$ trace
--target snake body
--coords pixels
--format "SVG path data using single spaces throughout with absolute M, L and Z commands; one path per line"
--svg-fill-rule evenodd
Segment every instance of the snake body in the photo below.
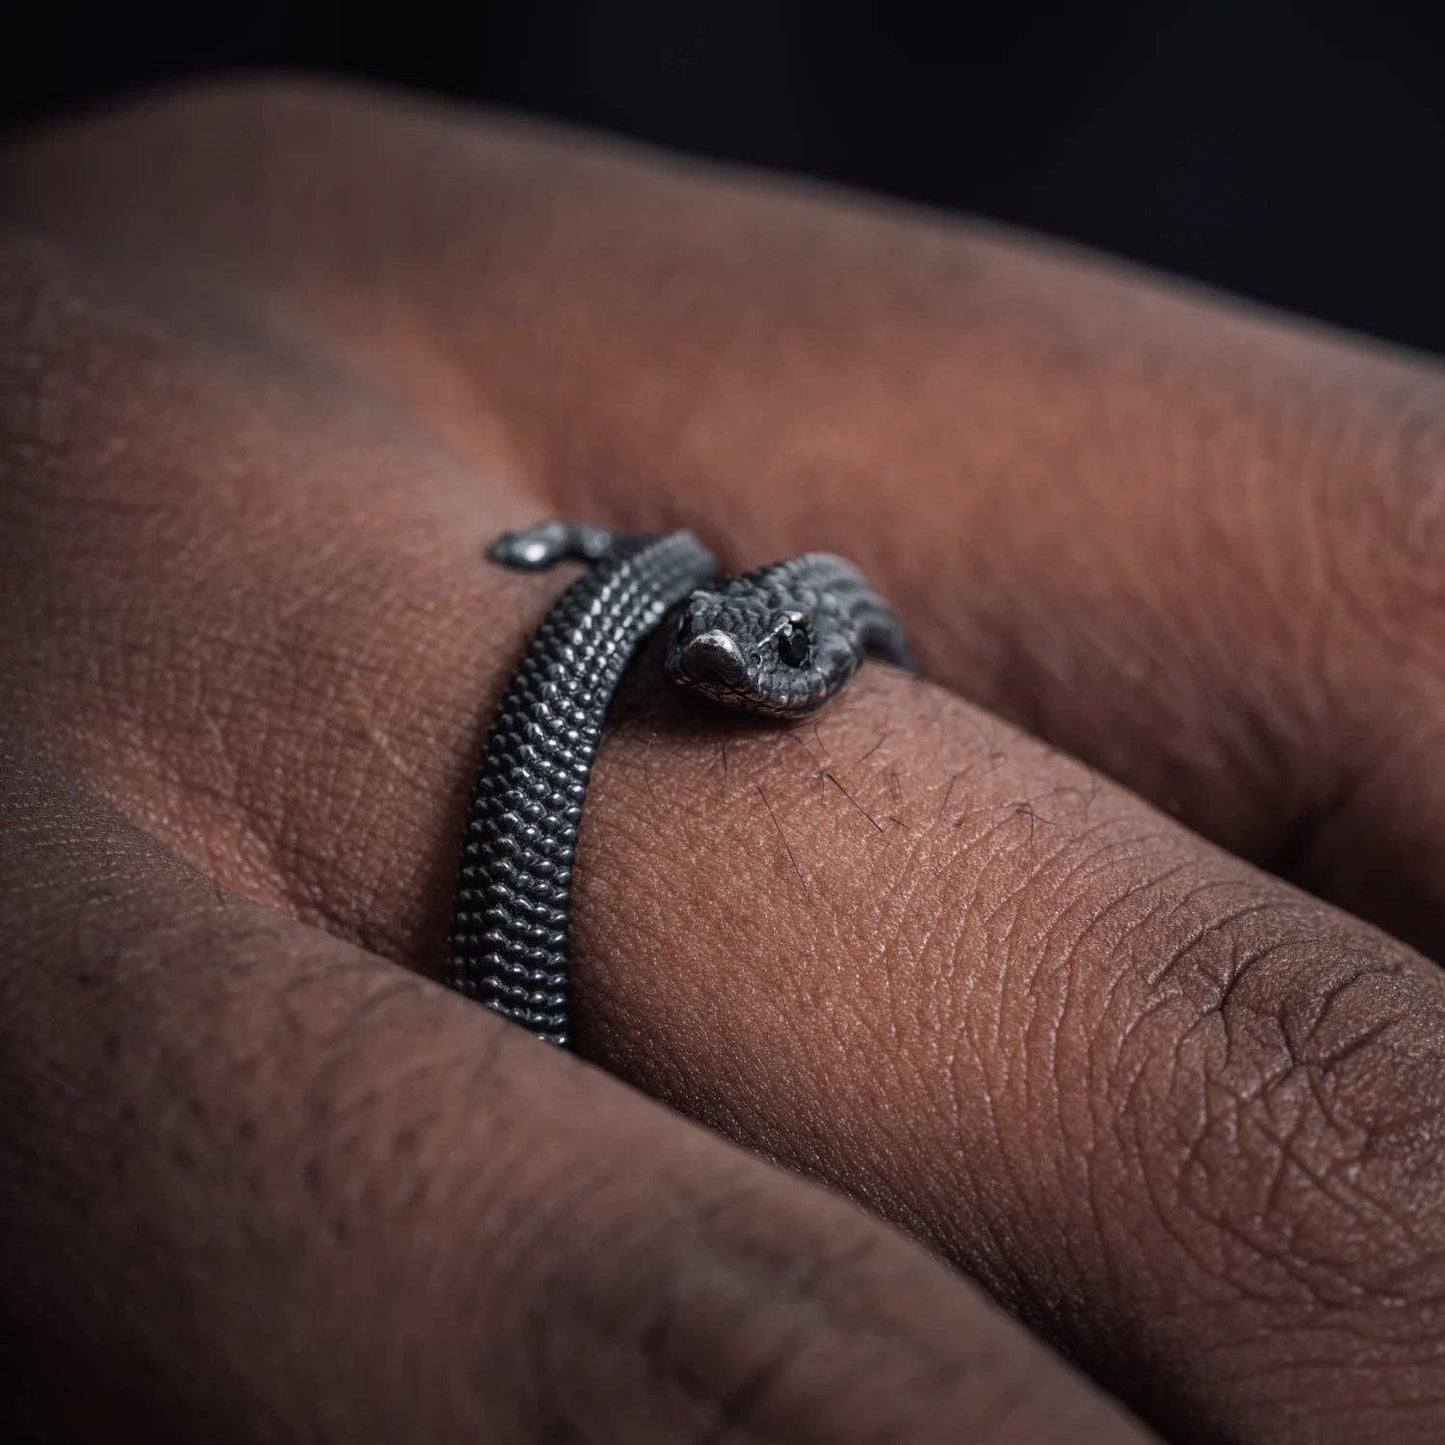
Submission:
M 641 644 L 676 607 L 680 611 L 663 660 L 667 679 L 731 708 L 778 717 L 800 716 L 823 705 L 847 684 L 869 650 L 911 670 L 913 666 L 899 621 L 850 563 L 828 554 L 808 553 L 715 584 L 716 560 L 689 532 L 643 535 L 556 521 L 498 538 L 489 555 L 503 565 L 535 570 L 568 558 L 591 564 L 550 610 L 518 664 L 486 744 L 467 812 L 450 939 L 447 983 L 564 1048 L 570 1037 L 566 948 L 571 876 L 583 800 L 608 708 L 624 672 Z

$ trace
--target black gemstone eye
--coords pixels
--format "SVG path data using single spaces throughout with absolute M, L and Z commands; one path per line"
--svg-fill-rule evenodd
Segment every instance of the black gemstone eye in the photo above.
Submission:
M 694 619 L 690 610 L 685 610 L 679 618 L 677 626 L 677 635 L 679 639 L 686 640 L 692 636 L 694 631 Z
M 790 623 L 778 637 L 778 655 L 781 662 L 793 667 L 802 667 L 808 664 L 811 654 L 811 643 L 806 627 L 797 623 Z

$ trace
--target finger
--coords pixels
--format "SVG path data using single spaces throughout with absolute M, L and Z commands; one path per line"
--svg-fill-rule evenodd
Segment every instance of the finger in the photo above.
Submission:
M 613 729 L 584 821 L 573 937 L 589 1052 L 651 1091 L 764 1153 L 841 1187 L 942 1249 L 1166 1431 L 1209 1438 L 1432 1439 L 1440 1432 L 1445 1363 L 1440 1294 L 1445 1237 L 1437 1202 L 1445 1185 L 1445 987 L 1435 966 L 1373 930 L 1211 848 L 1114 786 L 961 702 L 886 674 L 862 684 L 818 723 L 777 738 L 652 702 Z
M 1442 711 L 1445 611 L 1439 586 L 1445 401 L 1439 369 L 1171 292 L 1141 277 L 953 224 L 666 165 L 619 151 L 332 87 L 285 84 L 194 93 L 24 151 L 7 174 L 17 207 L 130 264 L 176 254 L 263 289 L 293 321 L 303 316 L 468 452 L 490 465 L 501 450 L 559 506 L 647 523 L 687 521 L 724 542 L 730 563 L 823 546 L 853 554 L 903 604 L 928 673 L 1110 773 L 1230 848 L 1362 912 L 1423 947 L 1445 952 L 1445 806 Z
M 836 1200 L 755 1162 L 435 986 L 215 888 L 129 827 L 32 772 L 6 755 L 0 914 L 6 936 L 0 1063 L 6 1122 L 0 1144 L 6 1311 L 29 1347 L 10 1363 L 33 1424 L 49 1438 L 420 1440 L 665 1439 L 1009 1440 L 1142 1439 L 1142 1434 L 1065 1367 L 920 1251 Z
M 1434 970 L 1398 946 L 1209 849 L 1132 798 L 942 693 L 876 670 L 813 729 L 740 732 L 666 711 L 618 718 L 585 819 L 574 935 L 588 1045 L 635 1078 L 746 1141 L 828 1179 L 937 1244 L 1174 1430 L 1205 1420 L 1220 1433 L 1272 1438 L 1287 1430 L 1345 1439 L 1434 1429 L 1441 1361 L 1437 1316 L 1441 985 Z M 223 878 L 421 966 L 435 966 L 475 735 L 554 580 L 506 580 L 475 562 L 482 537 L 526 501 L 497 490 L 497 515 L 477 515 L 491 484 L 426 441 L 392 434 L 363 389 L 253 336 L 254 376 L 178 321 L 147 349 L 138 316 L 52 278 L 31 307 L 26 354 L 54 391 L 50 489 L 71 504 L 59 511 L 23 490 L 4 583 L 32 725 L 56 729 L 101 785 Z M 144 433 L 127 421 L 155 414 L 170 422 Z M 205 476 L 246 479 L 245 487 L 200 487 Z M 82 385 L 109 358 L 105 386 Z

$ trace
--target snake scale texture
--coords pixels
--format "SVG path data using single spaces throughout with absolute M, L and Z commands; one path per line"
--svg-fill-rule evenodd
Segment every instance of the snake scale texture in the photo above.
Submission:
M 845 686 L 870 650 L 911 671 L 913 666 L 899 621 L 849 562 L 827 554 L 809 553 L 715 584 L 716 561 L 691 534 L 641 535 L 557 521 L 498 538 L 490 556 L 505 566 L 537 569 L 568 558 L 591 564 L 548 612 L 511 679 L 486 745 L 467 812 L 451 928 L 448 984 L 559 1046 L 570 1045 L 567 940 L 571 877 L 583 800 L 611 699 L 637 649 L 675 608 L 679 613 L 663 659 L 667 680 L 725 706 L 777 717 L 799 716 L 819 708 Z

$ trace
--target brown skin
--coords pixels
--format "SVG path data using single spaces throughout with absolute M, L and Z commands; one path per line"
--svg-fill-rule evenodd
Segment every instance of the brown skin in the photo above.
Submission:
M 11 1311 L 34 1324 L 37 1416 L 87 1409 L 239 1437 L 414 1438 L 688 1438 L 1126 1438 L 1131 1427 L 960 1279 L 883 1229 L 405 973 L 436 974 L 467 775 L 509 666 L 562 579 L 503 575 L 478 560 L 493 533 L 553 512 L 700 531 L 733 566 L 816 545 L 854 556 L 904 610 L 929 682 L 873 666 L 815 726 L 754 726 L 663 696 L 642 667 L 607 736 L 584 822 L 574 918 L 583 1052 L 719 1131 L 842 1190 L 946 1256 L 1171 1435 L 1249 1440 L 1434 1439 L 1445 1422 L 1445 990 L 1429 951 L 1445 949 L 1445 594 L 1445 378 L 1429 366 L 1168 292 L 1153 282 L 941 221 L 689 170 L 604 146 L 331 87 L 282 84 L 194 92 L 38 139 L 0 164 L 12 230 L 0 253 L 0 611 L 11 780 L 0 919 L 7 935 L 0 1202 Z

